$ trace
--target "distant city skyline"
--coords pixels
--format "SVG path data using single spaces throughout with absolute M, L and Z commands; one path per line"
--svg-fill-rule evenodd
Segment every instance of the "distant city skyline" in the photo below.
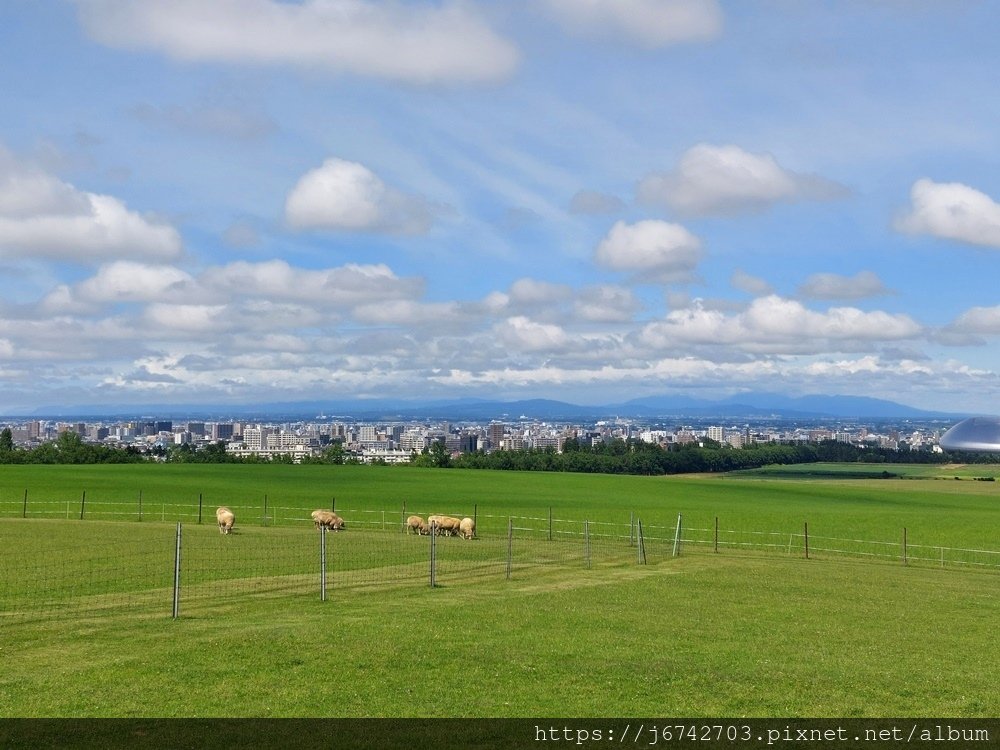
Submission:
M 23 414 L 50 405 L 242 404 L 351 399 L 554 399 L 586 406 L 665 394 L 719 400 L 744 392 L 869 396 L 935 412 L 996 414 L 1000 409 L 1000 106 L 994 97 L 1000 16 L 992 4 L 963 0 L 805 2 L 713 0 L 557 0 L 382 2 L 374 0 L 177 0 L 38 0 L 0 5 L 0 414 Z

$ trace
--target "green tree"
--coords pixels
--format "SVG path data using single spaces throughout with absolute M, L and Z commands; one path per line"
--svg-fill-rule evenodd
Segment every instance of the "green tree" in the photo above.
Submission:
M 345 459 L 345 453 L 343 445 L 341 441 L 334 441 L 323 451 L 323 462 L 331 464 L 340 465 L 344 463 Z
M 0 454 L 8 454 L 14 451 L 14 445 L 12 431 L 8 426 L 0 432 Z
M 431 445 L 430 452 L 432 465 L 439 468 L 448 468 L 451 464 L 451 457 L 443 441 L 436 441 Z

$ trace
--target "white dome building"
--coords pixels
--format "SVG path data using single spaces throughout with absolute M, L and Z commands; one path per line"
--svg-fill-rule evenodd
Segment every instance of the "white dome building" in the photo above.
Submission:
M 949 429 L 943 434 L 939 442 L 942 449 L 951 451 L 994 452 L 1000 453 L 1000 417 L 971 417 L 960 422 Z

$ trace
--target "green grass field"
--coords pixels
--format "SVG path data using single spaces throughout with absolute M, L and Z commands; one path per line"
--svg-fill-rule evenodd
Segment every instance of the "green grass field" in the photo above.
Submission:
M 444 471 L 400 467 L 142 466 L 1 468 L 0 473 L 0 603 L 6 612 L 35 586 L 23 571 L 47 570 L 74 580 L 70 589 L 52 588 L 31 617 L 0 617 L 0 715 L 5 716 L 817 716 L 1000 716 L 996 624 L 1000 619 L 1000 568 L 977 565 L 902 564 L 895 559 L 791 550 L 685 544 L 680 557 L 670 557 L 668 544 L 650 544 L 648 564 L 639 566 L 626 536 L 593 540 L 593 565 L 585 566 L 578 537 L 556 543 L 522 532 L 511 579 L 506 581 L 503 562 L 507 516 L 588 520 L 627 529 L 630 513 L 650 528 L 670 529 L 682 513 L 686 536 L 711 527 L 771 533 L 784 540 L 809 523 L 810 536 L 896 541 L 904 526 L 914 543 L 999 551 L 1000 489 L 992 482 L 741 476 L 666 478 Z M 404 504 L 415 512 L 479 513 L 480 540 L 441 539 L 440 586 L 430 589 L 425 565 L 427 540 L 393 532 Z M 350 525 L 343 535 L 326 535 L 334 569 L 326 602 L 320 600 L 315 572 L 316 540 L 307 512 L 334 499 Z M 178 518 L 184 522 L 184 551 L 189 565 L 179 620 L 169 617 L 174 530 Z M 126 571 L 71 576 L 105 558 L 101 544 L 132 562 Z M 237 510 L 237 534 L 224 538 L 214 527 L 214 508 L 221 503 Z M 106 516 L 135 501 L 135 519 Z M 202 494 L 205 524 L 197 526 L 198 494 Z M 389 511 L 389 529 L 379 528 L 380 512 Z M 975 467 L 971 479 L 997 467 Z M 140 490 L 145 520 L 137 522 Z

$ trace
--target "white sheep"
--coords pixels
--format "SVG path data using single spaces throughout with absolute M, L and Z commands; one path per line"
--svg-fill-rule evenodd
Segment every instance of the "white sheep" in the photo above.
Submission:
M 222 507 L 217 508 L 216 515 L 220 531 L 223 534 L 229 534 L 231 531 L 235 522 L 235 514 L 227 507 L 222 506 Z
M 435 529 L 438 535 L 448 535 L 453 536 L 458 534 L 461 522 L 460 519 L 448 516 L 440 515 L 433 515 L 428 517 L 428 524 Z
M 334 512 L 321 509 L 317 509 L 310 514 L 317 529 L 324 528 L 328 530 L 338 531 L 347 527 L 346 526 L 343 519 Z
M 459 531 L 462 537 L 468 540 L 474 538 L 476 531 L 476 526 L 475 522 L 472 518 L 466 517 L 460 521 Z
M 427 535 L 429 532 L 428 526 L 420 516 L 412 515 L 407 518 L 406 524 L 407 526 L 407 534 L 414 533 L 421 535 Z

